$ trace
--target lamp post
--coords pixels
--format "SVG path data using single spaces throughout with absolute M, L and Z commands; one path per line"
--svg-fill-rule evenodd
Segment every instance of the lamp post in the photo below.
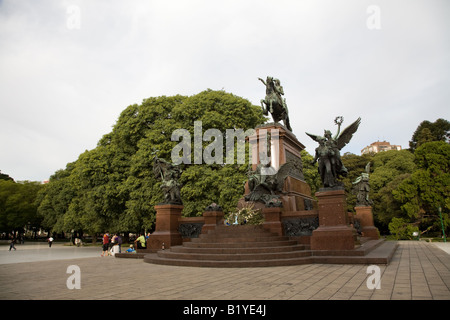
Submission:
M 446 238 L 445 231 L 443 223 L 442 213 L 442 209 L 440 205 L 439 207 L 439 212 L 441 224 L 443 236 L 443 241 L 446 242 Z

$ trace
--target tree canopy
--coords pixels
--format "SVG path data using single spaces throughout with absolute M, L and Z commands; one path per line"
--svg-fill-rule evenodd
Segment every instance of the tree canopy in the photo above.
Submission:
M 409 144 L 411 151 L 413 151 L 417 148 L 422 144 L 427 142 L 438 141 L 444 141 L 449 142 L 450 138 L 450 122 L 444 119 L 440 118 L 435 121 L 436 122 L 431 122 L 427 120 L 421 122 L 415 131 Z
M 177 129 L 185 129 L 194 135 L 194 122 L 201 121 L 202 133 L 212 128 L 217 129 L 225 133 L 226 129 L 235 128 L 246 130 L 262 124 L 265 120 L 260 107 L 254 106 L 247 100 L 223 91 L 208 90 L 189 97 L 179 95 L 168 97 L 164 96 L 145 99 L 140 105 L 135 104 L 128 107 L 121 113 L 111 132 L 101 138 L 96 148 L 82 153 L 76 161 L 67 165 L 66 169 L 59 170 L 50 178 L 50 182 L 40 194 L 39 214 L 43 217 L 43 224 L 57 231 L 81 230 L 91 233 L 102 232 L 106 230 L 113 232 L 136 231 L 152 228 L 155 220 L 154 206 L 163 200 L 160 184 L 154 177 L 152 168 L 154 156 L 170 160 L 172 150 L 177 143 L 171 140 L 172 133 Z M 183 164 L 181 182 L 183 186 L 181 192 L 184 205 L 183 216 L 201 215 L 205 207 L 213 202 L 218 203 L 226 210 L 231 210 L 243 194 L 248 166 L 244 164 L 215 164 L 209 165 Z M 203 140 L 203 149 L 211 142 Z
M 443 141 L 435 141 L 424 143 L 415 150 L 415 162 L 418 168 L 413 173 L 399 184 L 397 189 L 393 190 L 393 195 L 396 200 L 402 203 L 401 208 L 406 218 L 410 220 L 422 222 L 425 225 L 432 225 L 439 230 L 438 212 L 439 206 L 443 211 L 445 226 L 450 224 L 448 216 L 450 209 L 450 144 Z
M 41 224 L 40 218 L 36 214 L 37 205 L 36 202 L 36 198 L 39 191 L 42 186 L 41 183 L 25 181 L 18 183 L 15 182 L 11 179 L 0 179 L 0 231 L 6 233 L 17 232 L 22 233 L 25 226 L 32 228 L 39 228 Z

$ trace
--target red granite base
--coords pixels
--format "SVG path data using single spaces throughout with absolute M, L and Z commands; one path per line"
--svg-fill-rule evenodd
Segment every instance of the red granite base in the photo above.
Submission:
M 311 250 L 351 250 L 355 249 L 354 229 L 350 227 L 345 225 L 339 226 L 332 226 L 320 227 L 313 231 L 311 239 Z
M 311 239 L 311 250 L 353 250 L 355 247 L 355 229 L 348 224 L 348 216 L 346 210 L 346 198 L 344 189 L 325 190 L 327 189 L 315 193 L 318 199 L 319 217 L 319 227 L 313 231 Z
M 356 213 L 356 217 L 359 221 L 361 226 L 362 236 L 365 237 L 376 240 L 377 239 L 379 239 L 379 233 L 378 229 L 374 226 L 372 208 L 371 206 L 356 206 L 355 209 Z
M 157 212 L 156 215 L 156 229 L 154 233 L 150 235 L 147 244 L 148 250 L 157 249 L 167 249 L 173 246 L 182 244 L 182 239 L 181 235 L 178 230 L 178 221 L 181 216 L 183 205 L 162 204 L 164 205 L 156 205 L 155 208 Z

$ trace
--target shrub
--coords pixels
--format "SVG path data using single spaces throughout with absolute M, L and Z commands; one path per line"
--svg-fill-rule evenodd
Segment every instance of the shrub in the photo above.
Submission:
M 389 229 L 392 235 L 398 240 L 409 240 L 413 239 L 413 232 L 417 232 L 419 231 L 418 227 L 406 222 L 406 220 L 402 218 L 396 218 L 394 217 L 389 224 Z

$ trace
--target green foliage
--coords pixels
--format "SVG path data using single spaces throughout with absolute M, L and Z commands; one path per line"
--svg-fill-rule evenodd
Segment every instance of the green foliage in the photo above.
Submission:
M 374 217 L 378 223 L 379 228 L 384 230 L 393 217 L 403 217 L 404 215 L 401 209 L 402 202 L 394 197 L 393 192 L 398 188 L 399 184 L 410 176 L 416 167 L 413 154 L 406 150 L 397 151 L 391 150 L 392 151 L 380 152 L 373 156 L 372 167 L 373 171 L 370 176 L 370 183 L 371 189 L 370 196 L 374 203 L 373 206 Z
M 40 183 L 27 181 L 17 183 L 10 179 L 0 179 L 0 231 L 8 233 L 14 231 L 22 232 L 24 227 L 28 226 L 32 228 L 38 228 L 41 222 L 39 217 L 36 212 L 37 211 L 36 198 L 39 191 L 42 186 Z
M 313 165 L 312 162 L 314 158 L 314 157 L 307 152 L 306 150 L 302 150 L 301 153 L 302 162 L 303 166 L 303 172 L 305 180 L 311 188 L 311 193 L 313 197 L 317 191 L 321 188 L 321 184 L 322 184 L 320 175 L 318 169 L 318 164 L 316 161 Z
M 437 141 L 450 141 L 450 122 L 444 119 L 440 118 L 433 122 L 426 120 L 420 123 L 415 131 L 409 144 L 410 148 L 413 152 L 421 145 L 428 142 Z
M 450 156 L 450 145 L 442 141 L 435 141 L 423 144 L 415 150 L 415 161 L 417 165 L 417 169 L 406 179 L 393 192 L 394 198 L 403 204 L 401 208 L 404 214 L 410 218 L 421 220 L 425 217 L 430 218 L 430 215 L 436 221 L 438 220 L 437 213 L 438 206 L 441 206 L 444 214 L 450 213 L 450 166 L 449 162 Z
M 178 129 L 187 129 L 193 136 L 194 130 L 194 121 L 202 121 L 202 133 L 211 128 L 215 128 L 224 133 L 226 129 L 242 128 L 244 131 L 263 123 L 265 119 L 262 114 L 260 107 L 254 106 L 247 100 L 223 91 L 207 90 L 196 95 L 188 97 L 178 95 L 170 97 L 162 96 L 145 99 L 140 105 L 130 105 L 121 113 L 111 132 L 103 136 L 95 149 L 82 153 L 75 162 L 68 164 L 67 169 L 57 171 L 40 195 L 39 213 L 46 228 L 58 231 L 82 230 L 89 233 L 108 231 L 113 232 L 138 231 L 154 228 L 155 214 L 154 206 L 163 200 L 160 184 L 153 175 L 152 165 L 155 152 L 162 158 L 170 161 L 172 148 L 179 142 L 171 141 L 172 132 Z M 232 210 L 243 193 L 247 165 L 183 165 L 181 181 L 183 185 L 181 192 L 184 204 L 184 216 L 193 216 L 201 214 L 206 207 L 213 202 L 219 203 L 225 211 Z M 210 142 L 203 142 L 204 149 Z
M 401 174 L 407 173 L 411 173 L 415 170 L 414 157 L 415 156 L 406 150 L 397 151 L 392 149 L 391 151 L 381 152 L 374 155 L 373 160 L 373 174 L 371 174 L 370 179 L 371 186 L 375 192 L 383 188 L 397 176 Z
M 415 232 L 419 232 L 419 231 L 418 227 L 413 225 L 409 223 L 404 219 L 402 218 L 397 218 L 395 216 L 389 224 L 389 229 L 391 233 L 395 238 L 397 240 L 412 240 L 413 238 L 413 233 Z
M 15 181 L 7 174 L 2 173 L 0 169 L 0 180 Z
M 450 210 L 450 180 L 449 171 L 450 145 L 442 141 L 424 142 L 412 153 L 407 150 L 383 152 L 366 157 L 347 154 L 342 157 L 344 164 L 349 169 L 349 176 L 344 181 L 347 192 L 348 211 L 352 209 L 354 199 L 354 195 L 350 193 L 350 183 L 359 174 L 363 172 L 365 164 L 371 161 L 370 183 L 370 197 L 373 201 L 373 209 L 375 225 L 383 232 L 388 231 L 394 228 L 396 233 L 409 232 L 405 221 L 412 221 L 423 230 L 427 230 L 431 232 L 438 232 L 440 228 L 440 221 L 437 215 L 439 205 L 443 210 L 445 228 L 449 228 L 446 219 Z M 404 224 L 400 229 L 400 222 L 392 219 L 401 219 Z M 392 221 L 396 222 L 391 226 Z
M 237 203 L 244 193 L 244 185 L 247 179 L 246 172 L 247 165 L 225 165 L 221 166 L 215 165 L 191 165 L 186 168 L 182 175 L 181 182 L 183 186 L 181 193 L 184 204 L 184 216 L 201 216 L 205 208 L 212 203 L 219 203 L 225 213 L 235 209 Z
M 408 177 L 415 170 L 414 155 L 407 150 L 399 151 L 392 150 L 375 154 L 365 154 L 360 156 L 352 154 L 344 154 L 341 159 L 349 172 L 348 176 L 343 178 L 347 196 L 347 211 L 353 211 L 356 203 L 356 194 L 354 194 L 352 182 L 364 171 L 366 166 L 370 161 L 370 192 L 369 196 L 373 203 L 374 222 L 381 232 L 388 232 L 388 225 L 393 217 L 399 217 L 404 216 L 400 206 L 404 203 L 398 201 L 394 198 L 392 193 L 402 181 Z

